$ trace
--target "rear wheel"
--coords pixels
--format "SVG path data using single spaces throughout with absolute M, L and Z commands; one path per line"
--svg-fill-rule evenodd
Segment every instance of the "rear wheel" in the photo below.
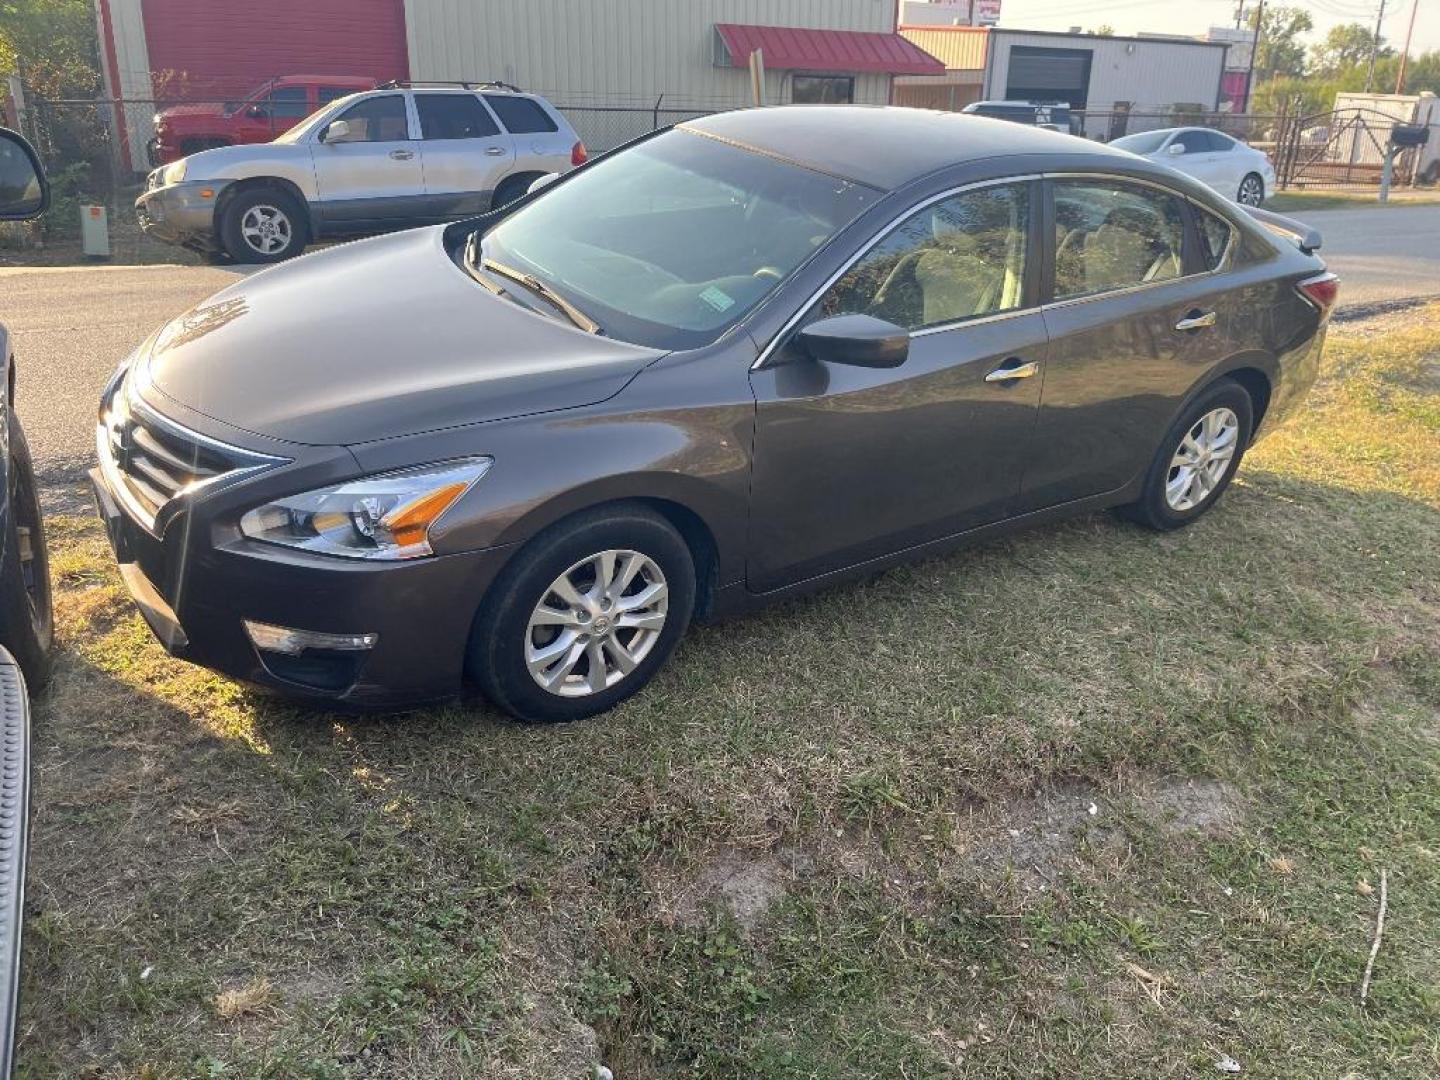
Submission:
M 1237 202 L 1242 205 L 1259 207 L 1264 199 L 1264 181 L 1257 173 L 1249 173 L 1242 179 L 1237 194 Z
M 687 544 L 665 519 L 644 507 L 624 505 L 591 511 L 550 527 L 522 549 L 495 584 L 473 630 L 467 656 L 467 671 L 494 704 L 521 720 L 547 722 L 576 720 L 607 710 L 642 689 L 671 655 L 689 622 L 695 601 L 695 569 Z
M 1246 389 L 1227 378 L 1207 389 L 1189 406 L 1163 440 L 1148 471 L 1140 500 L 1119 509 L 1123 515 L 1162 532 L 1189 525 L 1214 505 L 1227 488 L 1239 466 L 1252 431 L 1253 405 Z
M 492 200 L 492 208 L 499 208 L 519 199 L 527 193 L 530 185 L 543 174 L 539 173 L 515 174 L 505 179 L 496 190 Z
M 308 228 L 303 207 L 291 196 L 281 191 L 269 188 L 256 188 L 237 194 L 225 207 L 220 225 L 221 240 L 227 253 L 238 263 L 271 263 L 298 256 L 305 248 L 308 237 Z
M 37 489 L 27 445 L 16 418 L 11 415 L 11 458 L 8 464 L 8 509 L 5 515 L 4 560 L 0 573 L 0 643 L 16 658 L 32 692 L 41 689 L 48 679 L 53 639 L 53 626 L 47 550 Z M 8 407 L 0 400 L 0 408 Z

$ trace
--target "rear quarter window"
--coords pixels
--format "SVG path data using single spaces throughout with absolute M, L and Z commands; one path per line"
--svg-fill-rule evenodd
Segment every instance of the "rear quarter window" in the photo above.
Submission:
M 498 117 L 502 125 L 512 134 L 550 133 L 558 131 L 558 125 L 538 103 L 527 98 L 487 94 L 486 99 Z
M 1234 230 L 1231 224 L 1216 215 L 1197 207 L 1193 207 L 1196 217 L 1201 243 L 1201 254 L 1207 270 L 1216 270 L 1221 266 L 1232 243 Z

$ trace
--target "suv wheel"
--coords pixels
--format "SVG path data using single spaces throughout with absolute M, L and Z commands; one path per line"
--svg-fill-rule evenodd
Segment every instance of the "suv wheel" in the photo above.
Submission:
M 242 192 L 231 200 L 224 210 L 220 224 L 221 239 L 226 252 L 238 263 L 272 263 L 297 256 L 304 250 L 309 235 L 304 209 L 291 196 L 273 189 L 261 188 Z
M 31 690 L 38 691 L 47 682 L 53 638 L 53 623 L 47 551 L 42 516 L 28 447 L 17 419 L 11 414 L 11 458 L 8 464 L 8 509 L 5 515 L 4 558 L 0 571 L 0 642 L 15 656 Z M 0 399 L 0 408 L 8 407 Z
M 586 513 L 551 527 L 531 541 L 503 572 L 476 621 L 467 656 L 467 671 L 494 704 L 522 721 L 574 721 L 607 710 L 643 688 L 673 652 L 691 617 L 696 593 L 694 564 L 686 543 L 665 519 L 644 507 L 620 505 Z
M 505 179 L 496 190 L 492 200 L 492 209 L 497 209 L 517 200 L 526 194 L 531 184 L 543 174 L 539 173 L 514 174 Z

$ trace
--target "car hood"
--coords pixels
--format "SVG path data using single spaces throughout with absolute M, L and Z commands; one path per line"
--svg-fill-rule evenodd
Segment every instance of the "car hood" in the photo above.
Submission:
M 157 113 L 158 122 L 165 122 L 180 118 L 198 117 L 202 116 L 209 117 L 223 116 L 228 114 L 222 104 L 216 103 L 187 104 L 167 106 Z
M 440 226 L 335 247 L 253 275 L 225 289 L 162 328 L 144 350 L 137 385 L 151 405 L 182 420 L 191 412 L 248 433 L 299 444 L 348 445 L 522 415 L 585 406 L 613 396 L 660 352 L 586 333 L 482 289 L 447 255 Z

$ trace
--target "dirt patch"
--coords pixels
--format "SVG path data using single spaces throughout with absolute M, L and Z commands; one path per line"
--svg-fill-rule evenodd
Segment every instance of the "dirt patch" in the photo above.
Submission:
M 793 883 L 811 867 L 810 857 L 791 849 L 766 853 L 757 853 L 727 848 L 715 854 L 683 881 L 662 883 L 653 888 L 662 921 L 688 926 L 701 925 L 709 907 L 717 903 L 730 913 L 741 928 L 748 931 L 756 927 L 772 907 L 784 899 Z
M 1234 786 L 1216 780 L 1175 780 L 1157 785 L 1136 794 L 1135 798 L 1142 812 L 1168 833 L 1175 835 L 1191 833 L 1225 833 L 1239 826 L 1244 818 L 1243 802 Z
M 952 860 L 950 869 L 962 877 L 1011 876 L 1024 892 L 1043 891 L 1060 881 L 1076 864 L 1081 845 L 1106 845 L 1116 838 L 1105 795 L 1089 785 L 1066 785 L 1027 796 L 990 803 L 974 816 L 957 838 L 957 860 Z

